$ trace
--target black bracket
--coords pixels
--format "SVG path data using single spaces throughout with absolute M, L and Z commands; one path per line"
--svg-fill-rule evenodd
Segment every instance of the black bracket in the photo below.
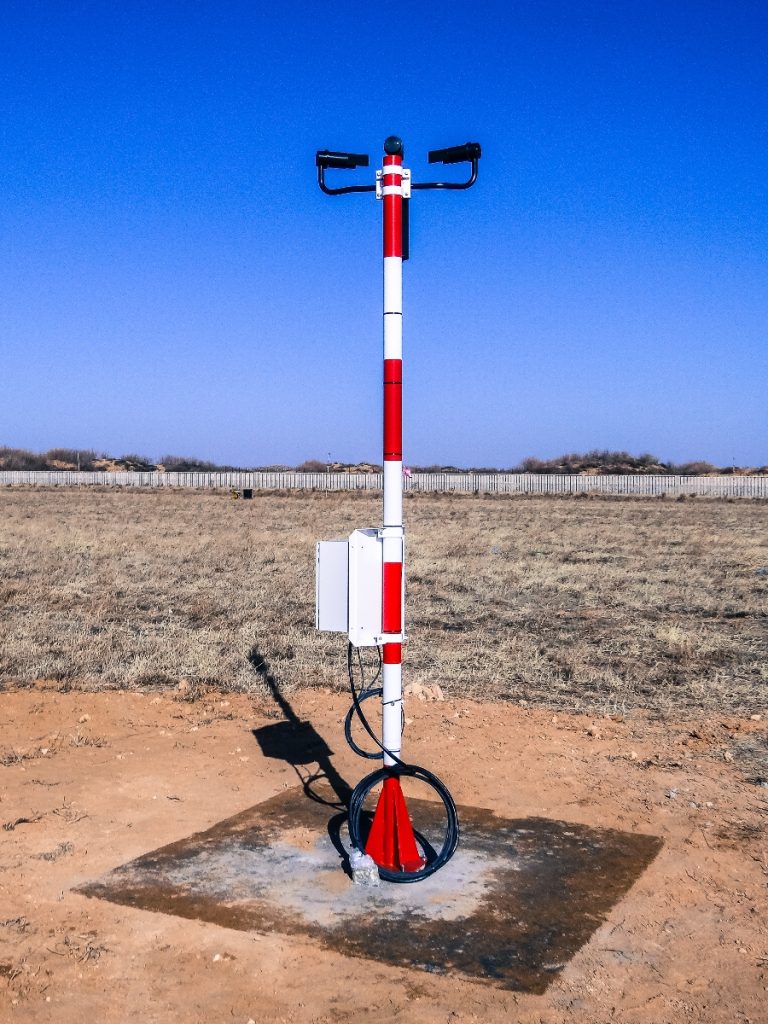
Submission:
M 471 164 L 470 176 L 465 182 L 428 182 L 411 184 L 411 190 L 443 189 L 448 190 L 464 190 L 469 188 L 476 182 L 478 174 L 478 162 L 482 154 L 480 143 L 469 142 L 462 145 L 428 152 L 428 163 L 452 164 L 466 162 Z M 318 172 L 318 185 L 326 195 L 373 192 L 377 189 L 375 185 L 357 185 L 342 187 L 329 187 L 325 182 L 325 170 L 330 169 L 350 169 L 369 166 L 368 155 L 324 150 L 316 152 L 316 164 Z M 400 146 L 398 151 L 402 153 L 402 143 L 394 136 L 388 139 L 385 148 L 393 139 Z
M 478 162 L 482 154 L 480 143 L 468 142 L 462 145 L 428 152 L 428 163 L 453 164 L 467 162 L 471 164 L 470 176 L 465 182 L 437 182 L 411 183 L 411 190 L 428 190 L 432 189 L 455 190 L 464 190 L 469 188 L 476 182 L 478 174 Z M 319 188 L 327 195 L 376 192 L 376 185 L 355 185 L 343 187 L 329 187 L 325 181 L 325 171 L 329 169 L 350 169 L 369 166 L 369 155 L 323 150 L 316 153 L 316 161 Z M 402 206 L 403 260 L 409 259 L 409 200 L 404 198 Z M 403 153 L 402 141 L 397 136 L 389 136 L 384 145 L 385 151 L 390 155 Z
M 466 162 L 471 162 L 470 176 L 466 182 L 441 182 L 411 183 L 412 190 L 442 189 L 451 190 L 462 190 L 470 188 L 477 181 L 478 171 L 478 161 L 482 154 L 480 143 L 469 142 L 463 145 L 428 152 L 428 163 L 437 163 L 450 164 Z
M 333 188 L 326 185 L 325 180 L 325 171 L 330 168 L 339 169 L 353 169 L 359 167 L 366 167 L 370 164 L 368 154 L 357 154 L 324 150 L 316 152 L 316 163 L 318 174 L 318 185 L 326 195 L 338 195 L 352 193 L 375 192 L 376 185 L 357 185 Z

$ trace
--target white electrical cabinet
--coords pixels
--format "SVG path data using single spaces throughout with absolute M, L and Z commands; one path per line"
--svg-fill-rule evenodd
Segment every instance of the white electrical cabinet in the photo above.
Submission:
M 318 542 L 317 547 L 316 574 L 316 629 L 324 631 L 347 632 L 351 643 L 356 647 L 376 646 L 382 642 L 382 538 L 378 529 L 357 529 L 345 540 Z
M 357 529 L 349 536 L 349 640 L 355 647 L 375 646 L 382 642 L 382 576 L 383 572 L 382 539 L 377 529 Z
M 316 546 L 316 628 L 321 631 L 348 632 L 348 542 L 344 540 L 318 542 Z

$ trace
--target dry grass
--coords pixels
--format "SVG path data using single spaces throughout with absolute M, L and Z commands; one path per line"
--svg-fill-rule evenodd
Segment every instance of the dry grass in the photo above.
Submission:
M 663 712 L 698 709 L 748 713 L 765 712 L 768 686 L 768 578 L 754 571 L 768 564 L 767 505 L 753 502 L 687 501 L 409 495 L 406 504 L 409 550 L 407 678 L 414 682 L 441 685 L 447 693 L 521 700 L 605 713 L 643 707 Z M 314 632 L 314 542 L 379 522 L 379 499 L 367 494 L 265 494 L 243 503 L 218 493 L 7 490 L 0 493 L 0 680 L 55 679 L 63 686 L 140 687 L 184 684 L 188 700 L 205 684 L 254 692 L 264 688 L 264 660 L 286 690 L 298 685 L 344 686 L 345 638 Z

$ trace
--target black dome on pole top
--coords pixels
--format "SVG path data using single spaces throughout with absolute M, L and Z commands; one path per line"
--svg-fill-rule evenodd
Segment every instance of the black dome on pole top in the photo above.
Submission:
M 403 143 L 400 137 L 391 134 L 384 142 L 384 150 L 387 155 L 403 155 Z

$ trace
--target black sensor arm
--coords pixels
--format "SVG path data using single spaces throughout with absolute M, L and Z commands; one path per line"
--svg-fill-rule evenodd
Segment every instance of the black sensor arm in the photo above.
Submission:
M 466 162 L 471 162 L 470 176 L 466 182 L 442 182 L 412 183 L 412 189 L 447 189 L 458 190 L 470 188 L 477 180 L 478 168 L 478 161 L 481 156 L 481 147 L 479 143 L 468 142 L 462 145 L 429 152 L 428 157 L 429 163 L 437 163 L 450 164 Z
M 318 174 L 318 185 L 324 193 L 330 195 L 337 195 L 351 193 L 372 192 L 376 190 L 376 185 L 357 185 L 333 188 L 326 185 L 325 180 L 325 171 L 329 169 L 353 169 L 359 167 L 366 167 L 370 164 L 368 154 L 359 154 L 322 150 L 316 152 L 316 163 Z

